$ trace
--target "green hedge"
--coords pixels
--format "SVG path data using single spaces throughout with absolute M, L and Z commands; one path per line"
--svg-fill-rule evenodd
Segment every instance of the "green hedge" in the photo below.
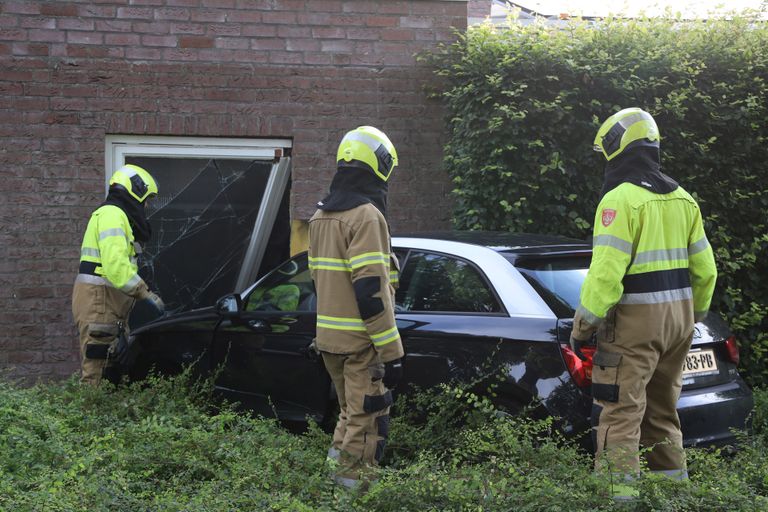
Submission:
M 743 438 L 742 450 L 730 457 L 713 450 L 687 449 L 691 481 L 680 483 L 646 474 L 638 484 L 642 499 L 631 506 L 615 506 L 610 497 L 610 476 L 593 473 L 591 457 L 551 433 L 551 420 L 512 419 L 497 415 L 488 402 L 459 388 L 445 387 L 396 405 L 404 413 L 393 417 L 388 450 L 379 481 L 368 493 L 348 492 L 332 484 L 325 458 L 332 436 L 314 427 L 301 436 L 289 433 L 272 420 L 251 417 L 225 405 L 213 406 L 211 382 L 191 385 L 188 374 L 172 380 L 154 379 L 134 386 L 90 388 L 73 380 L 23 389 L 0 381 L 0 511 L 17 512 L 156 512 L 293 511 L 301 512 L 502 511 L 558 512 L 645 511 L 750 512 L 768 509 L 768 433 L 766 429 L 767 395 L 756 392 L 755 435 Z
M 627 21 L 610 19 L 595 23 L 575 21 L 563 27 L 511 24 L 503 29 L 486 25 L 470 29 L 443 52 L 425 58 L 435 66 L 445 85 L 438 93 L 447 105 L 451 137 L 445 149 L 445 164 L 455 186 L 455 228 L 554 233 L 583 238 L 590 234 L 605 162 L 592 148 L 593 137 L 602 121 L 621 108 L 639 106 L 654 114 L 662 135 L 662 169 L 680 182 L 700 203 L 720 274 L 712 307 L 731 323 L 742 346 L 742 367 L 753 384 L 768 384 L 768 369 L 764 363 L 768 352 L 768 230 L 768 146 L 766 142 L 768 111 L 768 26 L 745 17 L 739 18 L 680 23 L 673 19 Z

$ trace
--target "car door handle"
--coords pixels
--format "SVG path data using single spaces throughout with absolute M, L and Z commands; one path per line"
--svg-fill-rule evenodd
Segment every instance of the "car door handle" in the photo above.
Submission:
M 269 331 L 270 327 L 269 323 L 263 320 L 257 319 L 252 319 L 247 321 L 247 325 L 249 329 L 258 332 L 262 332 Z

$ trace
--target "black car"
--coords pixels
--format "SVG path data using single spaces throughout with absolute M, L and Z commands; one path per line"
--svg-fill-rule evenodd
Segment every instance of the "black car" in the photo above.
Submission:
M 492 382 L 496 386 L 493 401 L 502 411 L 552 415 L 565 434 L 575 436 L 589 432 L 591 359 L 583 362 L 567 346 L 573 315 L 591 256 L 591 247 L 583 241 L 547 236 L 478 232 L 453 232 L 393 237 L 393 248 L 402 266 L 396 298 L 397 322 L 406 352 L 403 393 L 414 386 L 427 387 L 450 382 L 472 383 L 480 393 Z M 263 415 L 275 415 L 286 421 L 306 421 L 307 417 L 333 425 L 335 397 L 329 377 L 309 346 L 315 335 L 316 299 L 305 252 L 282 264 L 242 293 L 225 296 L 214 306 L 159 319 L 134 331 L 131 348 L 139 353 L 129 370 L 130 378 L 141 379 L 152 368 L 171 374 L 190 364 L 202 375 L 221 368 L 214 385 L 226 396 Z M 711 313 L 705 322 L 696 323 L 693 344 L 684 367 L 683 389 L 678 406 L 686 446 L 728 444 L 734 439 L 732 429 L 743 429 L 753 404 L 751 391 L 737 373 L 738 348 L 726 325 Z

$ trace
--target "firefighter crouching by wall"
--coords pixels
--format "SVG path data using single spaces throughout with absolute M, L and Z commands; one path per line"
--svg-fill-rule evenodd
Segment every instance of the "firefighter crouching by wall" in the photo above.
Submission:
M 593 425 L 596 436 L 596 468 L 608 470 L 613 476 L 613 493 L 616 500 L 631 499 L 638 493 L 631 483 L 639 471 L 639 446 L 650 449 L 644 456 L 649 470 L 677 479 L 687 478 L 686 462 L 676 405 L 682 388 L 682 368 L 691 344 L 695 321 L 701 321 L 708 312 L 717 274 L 712 249 L 706 237 L 698 204 L 681 186 L 660 171 L 660 135 L 653 117 L 639 108 L 628 108 L 609 117 L 600 128 L 595 139 L 595 150 L 603 153 L 607 161 L 601 197 L 595 216 L 592 261 L 582 288 L 571 337 L 572 348 L 581 357 L 580 347 L 597 331 L 597 349 L 593 359 Z
M 317 293 L 317 347 L 334 384 L 340 405 L 340 413 L 328 457 L 337 462 L 334 481 L 349 488 L 364 486 L 374 478 L 374 471 L 383 454 L 389 427 L 389 410 L 393 401 L 391 393 L 402 375 L 403 348 L 394 317 L 394 288 L 389 275 L 397 271 L 397 260 L 392 252 L 386 214 L 388 180 L 397 162 L 397 152 L 388 137 L 376 128 L 363 126 L 347 133 L 339 145 L 337 156 L 337 171 L 330 186 L 330 194 L 317 204 L 318 209 L 309 222 L 309 263 Z
M 82 382 L 97 386 L 111 367 L 120 329 L 126 329 L 128 316 L 136 300 L 146 300 L 160 312 L 164 312 L 164 304 L 158 296 L 149 290 L 147 285 L 137 273 L 137 247 L 147 242 L 151 235 L 151 229 L 145 214 L 145 203 L 159 191 L 156 182 L 148 172 L 140 167 L 128 164 L 120 168 L 112 175 L 106 200 L 92 213 L 83 238 L 79 270 L 74 286 L 72 301 L 73 316 L 80 335 Z

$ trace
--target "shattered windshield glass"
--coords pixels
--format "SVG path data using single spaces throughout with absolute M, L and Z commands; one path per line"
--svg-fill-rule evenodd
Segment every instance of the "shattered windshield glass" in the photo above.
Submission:
M 168 311 L 176 312 L 213 304 L 218 297 L 233 291 L 266 189 L 268 179 L 273 165 L 271 161 L 217 158 L 161 157 L 126 156 L 126 163 L 136 164 L 146 169 L 156 178 L 159 190 L 158 196 L 147 205 L 147 216 L 152 228 L 152 236 L 139 257 L 139 272 L 153 290 L 157 290 L 165 302 Z

